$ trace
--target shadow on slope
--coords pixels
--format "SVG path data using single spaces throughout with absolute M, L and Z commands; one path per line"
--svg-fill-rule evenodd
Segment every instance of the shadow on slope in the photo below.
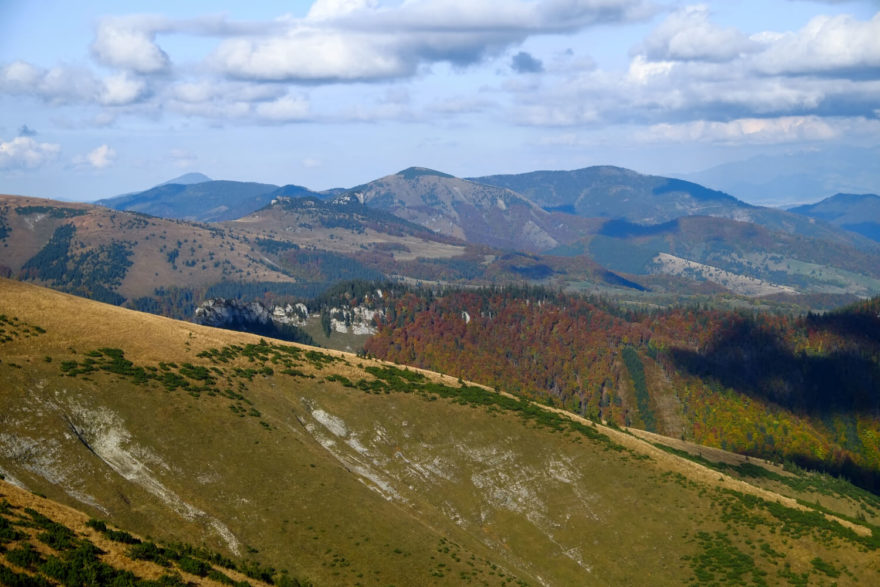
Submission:
M 880 343 L 880 318 L 865 313 L 843 312 L 821 316 L 810 316 L 804 321 L 812 342 L 809 351 L 794 350 L 794 343 L 782 332 L 762 325 L 753 319 L 745 319 L 732 325 L 709 347 L 700 352 L 675 348 L 670 352 L 677 365 L 692 374 L 761 401 L 775 404 L 795 413 L 806 415 L 832 429 L 836 418 L 854 425 L 858 416 L 877 417 L 880 413 L 880 367 L 877 360 Z M 854 463 L 848 455 L 832 454 L 824 461 L 808 454 L 786 455 L 800 466 L 844 476 L 854 483 L 877 493 L 880 489 L 880 473 Z M 857 436 L 847 443 L 847 449 L 857 453 L 862 449 L 861 441 Z

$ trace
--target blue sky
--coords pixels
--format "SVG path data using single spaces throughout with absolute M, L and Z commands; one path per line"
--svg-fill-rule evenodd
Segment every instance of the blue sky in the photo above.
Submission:
M 463 176 L 614 164 L 649 173 L 688 173 L 756 155 L 880 145 L 880 8 L 878 1 L 723 0 L 701 3 L 657 2 L 650 0 L 331 0 L 281 2 L 149 2 L 0 0 L 0 192 L 85 201 L 146 188 L 191 170 L 216 178 L 304 185 L 314 189 L 353 186 L 416 164 Z

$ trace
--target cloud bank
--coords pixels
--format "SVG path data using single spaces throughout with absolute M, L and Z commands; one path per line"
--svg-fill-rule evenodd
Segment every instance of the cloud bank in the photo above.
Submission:
M 377 0 L 317 0 L 303 17 L 280 15 L 273 20 L 242 22 L 215 15 L 181 19 L 143 13 L 99 19 L 88 51 L 95 67 L 63 64 L 38 65 L 22 60 L 0 63 L 0 93 L 36 99 L 56 108 L 77 105 L 95 109 L 94 120 L 116 120 L 121 116 L 177 116 L 220 124 L 288 124 L 312 122 L 462 120 L 479 113 L 513 125 L 592 129 L 610 125 L 643 125 L 643 140 L 752 141 L 823 140 L 877 119 L 880 101 L 880 12 L 865 20 L 844 14 L 815 16 L 797 30 L 748 32 L 717 22 L 710 6 L 699 4 L 670 9 L 646 0 L 414 0 L 386 4 Z M 539 39 L 576 37 L 599 25 L 621 27 L 650 21 L 656 24 L 629 50 L 627 68 L 604 68 L 582 51 L 542 52 Z M 198 58 L 174 54 L 172 39 L 199 38 L 207 48 Z M 454 90 L 435 92 L 440 74 L 456 83 Z M 389 99 L 389 94 L 406 85 L 407 100 Z M 486 74 L 479 84 L 467 80 L 471 70 Z M 22 155 L 6 155 L 6 161 L 22 161 Z M 16 151 L 40 149 L 18 145 Z

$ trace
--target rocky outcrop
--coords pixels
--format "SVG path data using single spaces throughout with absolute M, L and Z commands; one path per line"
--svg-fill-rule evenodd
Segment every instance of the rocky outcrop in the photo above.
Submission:
M 325 332 L 329 337 L 332 332 L 359 335 L 370 335 L 376 332 L 376 319 L 384 316 L 384 310 L 370 308 L 363 306 L 337 306 L 326 308 L 322 311 L 322 316 L 312 316 L 305 304 L 301 303 L 268 306 L 260 301 L 245 301 L 233 299 L 215 298 L 204 301 L 195 311 L 193 322 L 199 324 L 240 331 L 250 332 L 300 342 L 307 342 L 304 337 L 308 337 L 301 329 L 306 325 L 310 318 L 321 319 Z
M 326 311 L 330 317 L 330 327 L 334 332 L 345 333 L 349 333 L 357 335 L 371 335 L 376 333 L 375 318 L 384 316 L 384 311 L 360 306 L 353 307 L 331 308 Z
M 219 327 L 227 327 L 232 324 L 289 325 L 300 327 L 305 325 L 309 315 L 308 310 L 304 304 L 299 303 L 295 305 L 275 306 L 269 307 L 258 301 L 245 301 L 221 298 L 207 299 L 195 311 L 194 323 Z
M 198 324 L 265 335 L 297 342 L 313 343 L 311 337 L 300 329 L 308 321 L 309 313 L 305 305 L 300 303 L 294 304 L 279 305 L 268 307 L 260 301 L 248 301 L 220 298 L 213 298 L 205 301 L 196 308 L 193 321 Z

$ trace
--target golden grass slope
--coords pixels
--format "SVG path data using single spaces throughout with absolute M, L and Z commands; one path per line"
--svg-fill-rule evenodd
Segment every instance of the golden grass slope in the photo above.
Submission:
M 164 565 L 154 561 L 135 558 L 130 554 L 132 544 L 108 537 L 108 533 L 99 531 L 94 523 L 100 521 L 91 518 L 82 512 L 32 493 L 5 481 L 0 481 L 0 523 L 7 528 L 12 527 L 19 536 L 11 540 L 0 539 L 0 551 L 14 551 L 28 548 L 35 551 L 44 559 L 51 557 L 64 558 L 66 549 L 52 547 L 46 537 L 40 535 L 43 529 L 33 523 L 40 516 L 72 532 L 75 540 L 91 544 L 99 550 L 97 559 L 117 572 L 127 572 L 133 575 L 134 580 L 150 581 L 175 580 L 188 585 L 220 586 L 225 584 L 219 575 L 232 582 L 246 582 L 253 586 L 266 585 L 264 581 L 256 580 L 235 569 L 230 569 L 217 564 L 205 565 L 200 573 L 194 574 L 171 564 Z M 35 564 L 29 568 L 8 561 L 14 557 L 6 556 L 5 562 L 0 559 L 0 565 L 16 574 L 36 578 L 48 578 Z M 142 543 L 144 539 L 126 533 L 125 539 Z M 208 569 L 214 572 L 214 577 L 210 577 Z
M 783 481 L 737 466 L 720 470 L 709 452 L 700 463 L 618 430 L 612 430 L 432 373 L 405 370 L 355 356 L 281 343 L 130 311 L 3 279 L 0 295 L 0 474 L 17 484 L 110 521 L 124 529 L 161 540 L 182 540 L 285 569 L 293 576 L 320 584 L 600 584 L 875 584 L 880 578 L 877 526 L 880 504 L 875 497 L 770 467 Z
M 278 281 L 295 281 L 289 277 L 260 262 L 262 255 L 255 251 L 245 236 L 218 226 L 163 219 L 86 204 L 62 202 L 36 198 L 0 195 L 0 212 L 9 233 L 2 243 L 2 264 L 13 275 L 18 275 L 24 264 L 41 250 L 49 241 L 56 229 L 64 225 L 73 225 L 76 230 L 71 243 L 71 254 L 80 255 L 114 243 L 121 243 L 132 252 L 131 263 L 116 291 L 127 298 L 152 295 L 157 287 L 170 286 L 200 288 L 225 280 Z

